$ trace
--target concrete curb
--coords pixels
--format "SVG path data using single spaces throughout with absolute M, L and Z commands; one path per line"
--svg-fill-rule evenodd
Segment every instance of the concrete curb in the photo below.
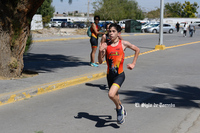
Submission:
M 49 39 L 39 40 L 35 40 L 31 41 L 34 43 L 35 42 L 43 42 L 56 41 L 61 41 L 74 40 L 87 39 L 89 39 L 89 37 L 75 37 L 71 38 L 67 38 L 53 39 Z
M 83 75 L 82 76 L 78 76 L 73 78 L 61 80 L 62 81 L 57 81 L 49 83 L 36 86 L 29 88 L 25 88 L 27 89 L 20 90 L 13 92 L 6 93 L 0 94 L 0 106 L 3 105 L 11 103 L 22 100 L 46 93 L 53 91 L 59 90 L 71 86 L 87 82 L 88 81 L 96 80 L 102 78 L 106 76 L 106 72 L 99 72 L 99 73 Z

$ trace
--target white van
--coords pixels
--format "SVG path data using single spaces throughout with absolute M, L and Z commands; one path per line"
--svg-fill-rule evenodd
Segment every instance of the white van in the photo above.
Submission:
M 119 21 L 119 23 L 118 23 L 121 27 L 123 30 L 125 27 L 125 21 Z
M 196 27 L 198 27 L 199 26 L 200 28 L 200 21 L 196 21 L 192 24 Z
M 51 25 L 53 27 L 61 27 L 61 25 L 62 21 L 53 21 Z
M 129 19 L 125 19 L 118 22 L 118 24 L 122 27 L 120 28 L 125 29 L 125 23 L 127 20 L 131 20 Z

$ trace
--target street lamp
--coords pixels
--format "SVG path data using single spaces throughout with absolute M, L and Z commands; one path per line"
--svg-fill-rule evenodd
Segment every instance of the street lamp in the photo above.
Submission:
M 155 46 L 155 49 L 164 50 L 165 49 L 165 45 L 163 45 L 163 21 L 164 7 L 164 0 L 160 0 L 160 21 L 159 36 L 159 44 Z

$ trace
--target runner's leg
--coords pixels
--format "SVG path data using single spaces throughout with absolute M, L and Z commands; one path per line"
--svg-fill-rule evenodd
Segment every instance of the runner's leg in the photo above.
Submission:
M 120 102 L 118 93 L 119 87 L 118 87 L 114 85 L 112 85 L 109 91 L 108 95 L 111 100 L 115 103 L 116 107 L 116 109 L 120 109 L 121 107 L 120 108 L 121 100 Z
M 95 59 L 95 55 L 96 53 L 97 47 L 92 47 L 92 50 L 90 55 L 91 59 L 91 62 L 94 63 Z

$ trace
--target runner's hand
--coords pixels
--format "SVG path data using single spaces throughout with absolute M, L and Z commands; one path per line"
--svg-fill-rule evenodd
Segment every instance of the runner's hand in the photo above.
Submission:
M 133 64 L 127 64 L 127 69 L 133 70 L 132 69 L 136 66 Z
M 107 49 L 107 43 L 100 43 L 99 51 L 100 50 L 101 51 L 105 51 L 103 50 Z

